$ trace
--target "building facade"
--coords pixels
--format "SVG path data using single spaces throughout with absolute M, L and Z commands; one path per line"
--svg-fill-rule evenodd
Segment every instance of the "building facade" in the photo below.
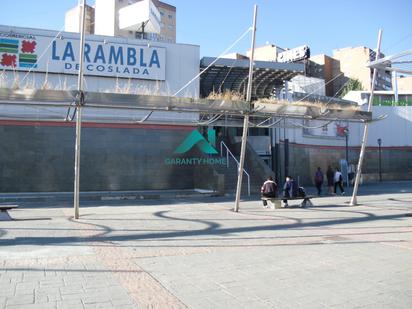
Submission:
M 138 39 L 145 39 L 155 41 L 160 41 L 176 43 L 176 7 L 166 3 L 156 0 L 96 0 L 94 7 L 86 6 L 86 33 L 99 35 Z M 66 12 L 65 21 L 65 31 L 72 32 L 79 32 L 80 11 L 80 7 L 78 6 Z M 155 19 L 159 27 L 156 32 L 149 29 L 144 30 L 148 20 L 137 21 L 139 14 L 146 13 Z M 126 7 L 133 10 L 129 14 L 121 14 Z M 134 12 L 132 6 L 139 5 Z M 136 17 L 136 23 L 131 20 L 124 19 L 132 19 Z M 121 26 L 126 22 L 128 27 Z M 148 3 L 145 7 L 143 2 Z
M 340 74 L 340 65 L 339 61 L 329 56 L 324 54 L 317 55 L 311 56 L 307 66 L 306 75 L 319 78 L 324 79 L 325 85 L 325 95 L 331 97 L 338 95 L 339 88 L 338 81 L 336 81 L 335 77 Z
M 81 6 L 77 6 L 66 12 L 65 17 L 65 26 L 64 31 L 69 32 L 73 32 L 80 33 L 81 15 Z M 85 28 L 85 34 L 94 34 L 95 18 L 95 8 L 92 6 L 86 5 Z
M 174 150 L 194 128 L 194 124 L 199 118 L 196 113 L 134 111 L 109 108 L 96 110 L 85 108 L 83 113 L 82 148 L 82 173 L 81 190 L 138 190 L 161 189 L 193 189 L 197 180 L 194 176 L 197 166 L 177 166 L 164 163 L 167 157 L 174 157 Z M 74 133 L 74 122 L 70 120 L 73 110 L 66 107 L 56 108 L 38 107 L 34 98 L 32 107 L 0 103 L 0 140 L 3 146 L 0 150 L 0 192 L 71 191 L 73 179 Z M 87 92 L 172 96 L 199 73 L 199 46 L 161 42 L 152 42 L 149 47 L 146 40 L 91 35 L 87 35 L 85 44 L 84 87 Z M 0 89 L 16 89 L 34 94 L 42 90 L 76 90 L 79 64 L 79 35 L 75 33 L 5 26 L 0 26 L 0 40 L 9 47 L 0 51 Z M 199 94 L 199 81 L 195 80 L 177 95 L 197 98 Z M 150 116 L 150 124 L 142 123 Z M 69 103 L 75 98 L 68 98 Z
M 266 44 L 266 45 L 259 47 L 255 48 L 254 57 L 255 60 L 262 61 L 268 61 L 277 62 L 279 53 L 280 53 L 286 50 L 284 49 L 272 44 Z M 249 57 L 251 56 L 251 51 L 249 50 L 246 55 Z
M 408 76 L 402 75 L 397 78 L 397 83 L 398 91 L 405 91 L 412 92 L 412 76 Z
M 372 86 L 372 80 L 373 70 L 367 67 L 368 63 L 375 60 L 376 54 L 372 49 L 362 46 L 354 48 L 350 47 L 339 49 L 333 51 L 333 58 L 339 61 L 339 70 L 341 73 L 335 70 L 334 75 L 341 74 L 341 77 L 337 78 L 337 88 L 342 88 L 349 78 L 353 79 L 357 79 L 362 83 L 363 90 L 370 91 Z M 378 71 L 377 78 L 375 82 L 374 90 L 392 90 L 392 80 L 390 72 Z M 385 57 L 382 53 L 380 57 Z

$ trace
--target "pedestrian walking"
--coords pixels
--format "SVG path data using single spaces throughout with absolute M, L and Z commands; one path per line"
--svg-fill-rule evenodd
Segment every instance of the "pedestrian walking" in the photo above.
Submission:
M 322 171 L 320 167 L 318 167 L 316 172 L 315 173 L 314 180 L 316 188 L 317 188 L 318 196 L 320 196 L 322 191 L 322 187 L 324 179 L 324 176 Z
M 261 188 L 261 193 L 262 197 L 267 198 L 273 198 L 277 197 L 277 185 L 276 183 L 270 175 L 265 182 L 263 184 Z M 263 207 L 265 208 L 269 207 L 267 205 L 267 200 L 263 199 Z
M 333 194 L 334 192 L 334 174 L 335 174 L 333 170 L 330 165 L 329 165 L 327 169 L 326 174 L 328 190 L 329 194 Z
M 339 170 L 337 167 L 334 176 L 334 192 L 336 195 L 337 191 L 337 187 L 339 186 L 341 193 L 341 195 L 344 195 L 345 193 L 343 186 L 343 179 L 342 174 Z

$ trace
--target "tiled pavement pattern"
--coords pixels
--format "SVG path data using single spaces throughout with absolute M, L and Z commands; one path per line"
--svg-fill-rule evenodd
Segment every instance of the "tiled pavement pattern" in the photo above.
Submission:
M 75 308 L 304 308 L 412 308 L 412 218 L 404 215 L 412 212 L 412 193 L 362 196 L 362 206 L 348 207 L 348 197 L 330 197 L 314 199 L 315 207 L 307 209 L 294 208 L 275 210 L 263 209 L 259 201 L 246 201 L 242 203 L 240 213 L 232 213 L 233 201 L 213 199 L 194 201 L 89 202 L 81 204 L 81 219 L 77 221 L 71 219 L 73 211 L 68 204 L 27 203 L 9 213 L 14 221 L 0 221 L 0 308 Z

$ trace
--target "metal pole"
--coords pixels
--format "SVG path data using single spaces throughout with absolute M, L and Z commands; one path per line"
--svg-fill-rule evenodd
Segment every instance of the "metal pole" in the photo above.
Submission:
M 349 167 L 349 163 L 348 159 L 349 155 L 348 148 L 348 132 L 346 132 L 345 135 L 345 145 L 346 155 L 345 153 L 346 157 L 346 187 L 349 188 L 349 178 L 348 173 Z
M 361 149 L 358 164 L 352 198 L 351 197 L 350 205 L 353 206 L 357 205 L 357 193 L 359 185 L 362 169 L 362 165 L 367 141 L 368 131 L 368 122 L 365 122 L 363 138 L 362 137 Z M 377 70 L 378 69 L 374 68 L 373 73 L 371 89 L 371 92 L 368 105 L 368 112 L 370 112 L 372 108 L 374 93 L 375 83 L 377 74 Z M 380 49 L 381 44 L 382 30 L 379 30 L 375 61 L 379 59 Z
M 244 115 L 244 123 L 243 127 L 241 148 L 239 168 L 238 172 L 238 176 L 236 196 L 234 211 L 237 212 L 239 211 L 239 207 L 241 192 L 242 180 L 244 163 L 246 147 L 247 143 L 247 138 L 249 119 L 249 111 Z M 257 11 L 257 4 L 254 7 L 254 13 L 252 31 L 251 54 L 249 66 L 249 75 L 248 80 L 246 101 L 249 102 L 249 110 L 251 109 L 251 95 L 252 89 L 253 69 L 255 42 L 256 29 Z
M 345 153 L 347 165 L 349 165 L 348 156 L 349 158 L 348 147 L 348 133 L 346 133 L 345 136 L 345 145 L 346 155 Z
M 394 71 L 392 73 L 392 80 L 394 92 L 394 99 L 396 104 L 394 105 L 398 105 L 399 100 L 398 89 L 398 82 L 397 73 L 398 72 Z
M 75 151 L 75 164 L 74 171 L 75 175 L 74 180 L 74 218 L 77 219 L 79 218 L 79 200 L 80 178 L 80 156 L 81 134 L 81 124 L 82 108 L 81 108 L 84 103 L 83 82 L 83 75 L 84 53 L 85 27 L 85 10 L 86 0 L 82 0 L 81 18 L 80 33 L 80 44 L 79 63 L 78 86 L 78 96 L 76 102 L 76 128 Z
M 290 139 L 286 138 L 284 140 L 284 169 L 285 175 L 283 176 L 287 177 L 290 176 L 289 173 L 289 140 Z
M 378 138 L 378 155 L 379 163 L 378 161 L 379 167 L 379 180 L 381 183 L 382 179 L 382 174 L 381 157 L 381 145 L 382 141 L 381 138 Z

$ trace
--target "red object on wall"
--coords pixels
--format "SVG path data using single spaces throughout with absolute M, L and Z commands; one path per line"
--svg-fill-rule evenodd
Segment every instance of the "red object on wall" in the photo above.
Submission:
M 344 137 L 345 137 L 346 133 L 345 135 L 345 130 L 349 129 L 348 128 L 347 126 L 343 126 L 337 125 L 336 132 L 337 136 Z
M 10 55 L 6 53 L 2 54 L 1 65 L 6 66 L 10 66 L 15 67 L 16 65 L 16 59 L 17 61 L 16 55 Z
M 21 51 L 24 53 L 34 53 L 36 45 L 36 43 L 35 41 L 31 41 L 23 40 L 22 43 Z

